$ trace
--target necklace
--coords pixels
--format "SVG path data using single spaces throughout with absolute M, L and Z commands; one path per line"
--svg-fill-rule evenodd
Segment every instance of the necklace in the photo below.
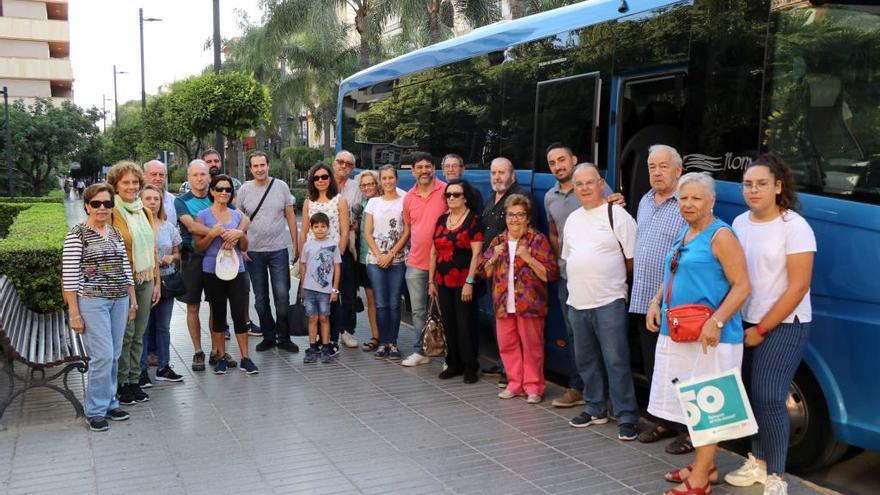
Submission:
M 459 217 L 452 221 L 452 215 L 451 211 L 447 219 L 447 229 L 451 230 L 457 227 L 463 220 L 469 211 L 466 209 Z

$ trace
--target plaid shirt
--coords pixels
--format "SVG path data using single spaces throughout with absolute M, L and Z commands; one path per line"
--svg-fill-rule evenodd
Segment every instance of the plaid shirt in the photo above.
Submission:
M 655 204 L 653 188 L 640 199 L 637 215 L 637 237 L 634 261 L 634 276 L 629 313 L 647 314 L 649 303 L 663 283 L 663 268 L 664 258 L 671 248 L 677 235 L 687 226 L 680 214 L 677 193 L 658 206 Z

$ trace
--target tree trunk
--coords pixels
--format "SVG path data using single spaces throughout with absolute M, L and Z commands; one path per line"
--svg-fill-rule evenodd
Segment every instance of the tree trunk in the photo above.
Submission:
M 510 0 L 509 7 L 510 5 L 510 13 L 511 19 L 516 19 L 520 18 L 524 16 L 525 10 L 523 0 Z
M 364 0 L 359 8 L 355 13 L 355 24 L 356 30 L 359 36 L 359 63 L 360 69 L 364 69 L 370 66 L 370 52 L 369 35 L 367 32 L 367 15 L 370 8 L 369 1 Z
M 427 6 L 429 17 L 430 38 L 430 42 L 432 45 L 441 41 L 440 24 L 440 0 L 428 0 L 428 4 Z
M 473 30 L 471 24 L 467 18 L 465 12 L 467 5 L 467 0 L 452 0 L 453 16 L 453 28 L 454 36 L 460 36 Z

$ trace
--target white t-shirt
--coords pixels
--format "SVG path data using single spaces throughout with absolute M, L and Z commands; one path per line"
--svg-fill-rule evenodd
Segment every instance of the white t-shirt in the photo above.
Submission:
M 399 195 L 395 200 L 388 200 L 382 197 L 374 197 L 369 199 L 364 210 L 365 214 L 372 214 L 373 222 L 372 236 L 380 252 L 389 252 L 400 239 L 404 232 L 403 209 L 403 196 Z M 407 253 L 406 246 L 393 259 L 392 264 L 400 264 L 405 262 Z M 378 260 L 369 249 L 366 258 L 366 264 L 377 264 Z
M 508 314 L 516 313 L 516 308 L 514 290 L 515 289 L 514 266 L 518 241 L 510 240 L 507 241 L 509 254 L 509 268 L 508 270 L 506 310 Z
M 580 208 L 571 213 L 566 221 L 563 237 L 561 257 L 566 263 L 567 286 L 569 293 L 567 305 L 580 310 L 597 308 L 627 296 L 626 269 L 620 246 L 621 244 L 626 258 L 632 258 L 635 250 L 636 236 L 636 222 L 626 210 L 617 205 L 613 205 L 614 230 L 612 231 L 608 216 L 607 203 L 588 210 Z
M 750 323 L 758 323 L 767 313 L 788 287 L 787 270 L 787 256 L 792 254 L 817 251 L 814 233 L 804 218 L 795 212 L 788 211 L 783 215 L 771 221 L 758 223 L 751 220 L 748 211 L 740 215 L 734 220 L 732 227 L 744 249 L 751 286 L 751 294 L 743 306 L 742 313 L 743 320 Z M 812 318 L 810 295 L 809 290 L 792 313 L 782 323 L 793 323 L 796 316 L 802 323 L 810 322 Z

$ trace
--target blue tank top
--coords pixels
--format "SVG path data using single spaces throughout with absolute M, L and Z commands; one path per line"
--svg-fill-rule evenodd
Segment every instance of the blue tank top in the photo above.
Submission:
M 683 247 L 681 251 L 672 289 L 671 307 L 686 304 L 700 304 L 715 308 L 719 306 L 728 293 L 731 287 L 723 271 L 722 265 L 712 252 L 711 242 L 716 232 L 721 228 L 731 228 L 721 219 L 717 219 Z M 665 314 L 667 308 L 665 300 L 666 294 L 665 289 L 669 281 L 671 261 L 675 252 L 682 243 L 688 229 L 686 227 L 677 237 L 670 251 L 665 257 L 664 268 L 664 292 L 662 298 L 661 334 L 669 336 Z M 743 332 L 741 316 L 738 311 L 723 327 L 720 342 L 730 344 L 743 344 Z

